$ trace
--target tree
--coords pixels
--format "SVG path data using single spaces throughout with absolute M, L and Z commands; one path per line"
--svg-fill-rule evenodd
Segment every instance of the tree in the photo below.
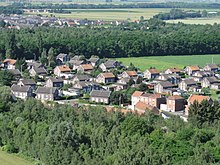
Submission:
M 51 63 L 54 62 L 55 58 L 55 49 L 52 47 L 51 47 L 48 52 L 48 65 L 51 66 Z
M 7 86 L 11 85 L 12 81 L 14 80 L 14 76 L 7 70 L 3 70 L 1 71 L 0 72 L 0 85 L 2 86 L 7 85 Z
M 138 88 L 139 91 L 146 91 L 148 88 L 146 84 L 145 83 L 141 83 L 139 87 Z

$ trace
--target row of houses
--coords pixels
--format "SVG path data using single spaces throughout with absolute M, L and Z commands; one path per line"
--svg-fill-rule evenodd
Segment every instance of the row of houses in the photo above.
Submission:
M 203 88 L 209 88 L 217 91 L 220 89 L 219 74 L 219 67 L 215 64 L 207 64 L 205 67 L 201 68 L 197 66 L 187 66 L 183 69 L 174 68 L 170 68 L 164 71 L 160 71 L 154 68 L 150 68 L 143 72 L 136 70 L 129 70 L 118 61 L 110 59 L 103 59 L 93 56 L 88 59 L 82 56 L 75 56 L 71 58 L 68 54 L 61 53 L 56 56 L 56 65 L 52 71 L 48 71 L 46 67 L 41 64 L 37 61 L 32 60 L 26 61 L 26 70 L 32 78 L 28 79 L 23 78 L 21 68 L 21 73 L 16 67 L 16 59 L 5 59 L 2 64 L 2 69 L 7 69 L 17 77 L 17 82 L 15 82 L 11 89 L 15 97 L 24 99 L 28 97 L 34 97 L 41 100 L 54 100 L 59 99 L 64 95 L 71 96 L 75 95 L 79 96 L 86 93 L 90 95 L 90 101 L 96 103 L 112 104 L 109 99 L 113 91 L 118 91 L 127 89 L 129 86 L 134 88 L 138 86 L 138 79 L 141 78 L 141 83 L 145 83 L 150 90 L 150 93 L 138 92 L 133 94 L 131 100 L 132 100 L 131 105 L 127 107 L 128 109 L 137 110 L 144 112 L 146 109 L 150 109 L 155 112 L 158 110 L 174 112 L 183 111 L 187 116 L 187 109 L 188 101 L 181 96 L 184 94 L 193 94 L 200 97 Z M 29 83 L 37 77 L 43 81 L 33 83 Z M 100 72 L 96 77 L 91 73 L 98 70 Z M 66 85 L 68 85 L 67 89 L 62 88 Z M 131 79 L 133 85 L 130 84 Z

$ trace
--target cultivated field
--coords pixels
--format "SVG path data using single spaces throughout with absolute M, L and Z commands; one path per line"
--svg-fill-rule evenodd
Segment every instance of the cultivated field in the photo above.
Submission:
M 192 65 L 198 65 L 203 67 L 205 65 L 209 63 L 212 63 L 212 58 L 213 60 L 213 62 L 217 64 L 220 64 L 220 55 L 195 55 L 191 56 L 164 56 L 150 57 L 146 57 L 128 58 L 118 58 L 117 60 L 121 61 L 124 65 L 128 66 L 131 62 L 132 63 L 143 71 L 151 67 L 155 67 L 160 70 L 164 70 L 168 68 L 175 67 L 182 69 L 185 67 L 183 66 Z
M 211 24 L 218 23 L 219 25 L 220 21 L 220 17 L 216 17 L 212 18 L 201 18 L 189 19 L 185 19 L 169 20 L 165 22 L 172 23 L 176 23 L 181 22 L 187 24 L 203 24 L 201 25 L 207 24 Z
M 32 165 L 35 163 L 32 163 L 15 155 L 13 154 L 9 154 L 3 151 L 0 151 L 0 164 L 3 165 Z
M 95 20 L 99 20 L 97 19 L 106 20 L 139 20 L 141 16 L 144 16 L 145 20 L 146 19 L 152 18 L 155 15 L 161 12 L 166 12 L 170 11 L 170 9 L 164 8 L 147 8 L 145 9 L 72 9 L 68 10 L 71 11 L 71 14 L 52 13 L 52 15 L 54 15 L 57 17 L 64 18 L 83 19 L 88 18 L 86 19 Z M 51 16 L 51 13 L 24 13 L 27 15 L 36 15 L 38 14 Z

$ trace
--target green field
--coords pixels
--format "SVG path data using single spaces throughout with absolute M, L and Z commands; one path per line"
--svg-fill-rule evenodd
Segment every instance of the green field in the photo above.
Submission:
M 131 63 L 132 63 L 141 70 L 143 71 L 151 67 L 155 67 L 160 70 L 164 70 L 168 68 L 175 67 L 180 68 L 178 69 L 183 69 L 184 66 L 191 65 L 198 65 L 202 67 L 207 64 L 210 63 L 212 63 L 212 59 L 213 57 L 213 62 L 217 64 L 220 64 L 220 55 L 194 55 L 192 56 L 166 56 L 146 57 L 128 58 L 118 58 L 117 60 L 122 62 L 123 64 L 127 66 Z
M 220 21 L 220 17 L 216 17 L 212 18 L 201 18 L 189 19 L 185 19 L 169 20 L 165 22 L 172 23 L 176 23 L 181 22 L 187 24 L 203 24 L 201 25 L 207 24 L 211 24 L 218 23 L 219 25 Z
M 35 163 L 32 163 L 15 155 L 13 154 L 9 154 L 3 151 L 0 151 L 0 164 L 3 165 L 32 165 Z
M 140 9 L 134 8 L 136 9 L 70 9 L 71 13 L 72 14 L 51 13 L 57 17 L 64 18 L 83 19 L 88 18 L 86 19 L 95 20 L 99 20 L 97 19 L 106 20 L 128 20 L 126 19 L 133 20 L 139 20 L 141 16 L 144 16 L 145 19 L 147 19 L 151 18 L 155 15 L 161 12 L 167 12 L 171 9 L 165 8 L 152 8 Z M 25 15 L 35 15 L 40 14 L 45 16 L 49 16 L 52 14 L 50 13 L 25 13 Z

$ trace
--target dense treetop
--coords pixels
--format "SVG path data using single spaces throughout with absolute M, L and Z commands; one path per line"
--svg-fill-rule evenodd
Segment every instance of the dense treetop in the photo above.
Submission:
M 24 58 L 28 59 L 36 57 L 39 58 L 44 48 L 47 53 L 52 46 L 57 54 L 61 52 L 65 53 L 82 54 L 88 57 L 92 55 L 97 55 L 101 57 L 131 57 L 144 56 L 167 55 L 181 55 L 204 54 L 220 54 L 220 25 L 185 25 L 180 23 L 175 25 L 165 23 L 156 19 L 152 19 L 145 23 L 138 25 L 129 23 L 120 27 L 112 27 L 107 29 L 103 28 L 91 28 L 87 27 L 81 28 L 57 28 L 41 27 L 30 29 L 12 30 L 0 29 L 0 52 L 2 53 L 1 57 L 4 58 L 8 57 L 15 58 Z
M 123 164 L 132 164 L 136 165 L 141 164 L 151 164 L 151 165 L 172 164 L 197 165 L 220 164 L 220 156 L 219 143 L 220 139 L 219 132 L 220 107 L 217 101 L 213 107 L 207 105 L 206 101 L 200 104 L 196 103 L 190 109 L 195 112 L 190 113 L 189 123 L 185 123 L 177 117 L 173 117 L 169 120 L 165 120 L 161 117 L 150 113 L 140 116 L 132 114 L 123 114 L 119 112 L 106 112 L 104 108 L 100 107 L 74 108 L 63 105 L 56 105 L 51 107 L 45 106 L 37 100 L 29 99 L 25 102 L 21 101 L 14 102 L 9 95 L 10 91 L 7 87 L 0 87 L 0 144 L 5 151 L 12 152 L 19 152 L 36 160 L 40 163 L 44 163 L 48 165 L 91 164 Z M 204 116 L 207 117 L 204 121 Z

